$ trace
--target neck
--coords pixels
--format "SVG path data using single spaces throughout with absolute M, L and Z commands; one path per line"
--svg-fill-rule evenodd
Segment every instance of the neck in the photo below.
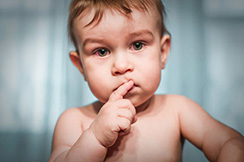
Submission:
M 137 114 L 138 114 L 148 109 L 152 104 L 154 99 L 154 95 L 151 97 L 145 102 L 139 106 L 136 107 L 136 110 Z
M 138 114 L 145 111 L 146 110 L 151 106 L 155 97 L 154 96 L 154 95 L 147 100 L 147 101 L 140 105 L 136 107 L 135 106 L 136 112 Z M 93 102 L 93 107 L 97 113 L 99 112 L 101 108 L 101 107 L 105 104 L 99 101 L 98 101 L 94 103 Z

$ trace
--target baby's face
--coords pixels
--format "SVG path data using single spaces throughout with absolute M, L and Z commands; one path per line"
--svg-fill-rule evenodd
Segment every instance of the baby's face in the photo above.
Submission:
M 93 12 L 81 17 L 81 19 L 76 19 L 75 24 L 75 29 L 78 35 L 79 52 L 81 56 L 82 67 L 84 72 L 85 77 L 93 94 L 102 102 L 106 102 L 112 92 L 125 82 L 132 79 L 134 82 L 134 86 L 132 90 L 127 93 L 124 97 L 130 100 L 134 106 L 139 106 L 151 97 L 156 90 L 160 82 L 161 74 L 161 40 L 155 17 L 156 15 L 150 12 L 146 12 L 144 13 L 134 9 L 131 18 L 126 17 L 115 11 L 113 12 L 107 9 L 98 25 L 93 24 L 86 26 L 93 19 Z

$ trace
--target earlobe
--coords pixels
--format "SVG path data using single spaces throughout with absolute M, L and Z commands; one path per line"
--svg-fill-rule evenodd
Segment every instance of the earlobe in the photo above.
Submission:
M 162 64 L 161 68 L 164 69 L 167 61 L 168 56 L 170 49 L 171 44 L 171 40 L 169 35 L 163 35 L 161 39 L 161 66 Z
M 84 77 L 86 81 L 86 77 L 84 73 L 84 69 L 81 61 L 80 56 L 78 53 L 79 52 L 73 51 L 72 50 L 69 54 L 71 60 L 73 64 L 74 64 Z

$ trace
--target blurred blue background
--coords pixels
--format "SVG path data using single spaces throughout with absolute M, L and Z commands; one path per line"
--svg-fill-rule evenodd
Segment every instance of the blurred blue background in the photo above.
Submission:
M 52 134 L 59 115 L 66 109 L 70 107 L 85 105 L 95 100 L 82 76 L 69 60 L 68 52 L 74 48 L 69 42 L 67 36 L 67 19 L 70 0 L 0 0 L 0 128 L 0 162 L 42 162 L 48 160 L 51 149 Z M 166 68 L 163 72 L 162 81 L 157 93 L 182 94 L 196 101 L 215 118 L 244 134 L 244 15 L 244 0 L 164 0 L 167 12 L 166 24 L 172 35 L 172 47 Z M 187 141 L 183 153 L 183 161 L 207 161 L 203 154 Z

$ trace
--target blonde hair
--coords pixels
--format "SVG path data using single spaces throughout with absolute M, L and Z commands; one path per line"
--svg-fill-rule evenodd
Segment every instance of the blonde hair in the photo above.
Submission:
M 164 33 L 168 33 L 164 23 L 165 8 L 161 1 L 162 0 L 72 0 L 71 5 L 70 3 L 69 13 L 68 28 L 70 40 L 71 40 L 77 50 L 78 48 L 73 27 L 74 20 L 81 14 L 85 11 L 89 11 L 94 8 L 95 13 L 93 18 L 90 23 L 89 23 L 85 26 L 88 26 L 93 23 L 96 22 L 96 24 L 98 24 L 102 18 L 105 9 L 112 9 L 117 11 L 126 16 L 130 16 L 131 13 L 133 8 L 141 11 L 146 12 L 150 8 L 154 9 L 158 13 L 160 20 L 159 24 L 159 28 L 161 35 L 161 37 Z

